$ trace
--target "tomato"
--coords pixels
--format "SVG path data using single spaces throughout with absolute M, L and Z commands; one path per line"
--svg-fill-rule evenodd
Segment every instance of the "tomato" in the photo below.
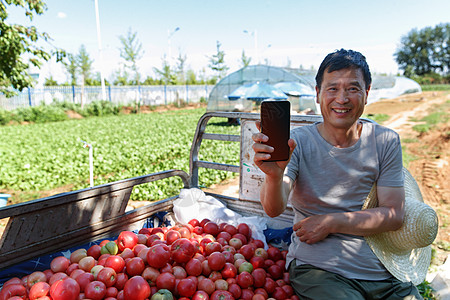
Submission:
M 92 281 L 85 287 L 85 291 L 84 291 L 86 299 L 96 300 L 100 300 L 104 298 L 106 294 L 106 286 L 103 282 L 99 281 Z
M 105 297 L 107 298 L 110 297 L 114 297 L 114 298 L 116 297 L 118 293 L 118 289 L 115 287 L 111 286 L 106 289 L 106 293 Z
M 187 223 L 193 226 L 194 227 L 200 226 L 200 222 L 196 219 L 192 219 Z
M 283 270 L 279 265 L 275 264 L 271 266 L 270 266 L 267 271 L 271 275 L 274 280 L 281 279 L 283 276 Z
M 172 272 L 176 279 L 183 279 L 187 277 L 187 273 L 185 269 L 181 266 L 177 266 L 179 265 L 172 267 Z
M 265 283 L 263 287 L 269 294 L 272 294 L 275 290 L 275 288 L 277 285 L 275 281 L 273 279 L 266 277 Z
M 170 245 L 177 240 L 181 238 L 181 233 L 176 230 L 170 229 L 172 230 L 168 230 L 164 236 L 166 241 L 167 241 L 167 244 Z
M 240 286 L 236 283 L 231 283 L 233 284 L 229 284 L 229 286 L 228 290 L 232 295 L 235 299 L 239 299 L 241 295 L 241 290 Z
M 207 256 L 214 252 L 221 252 L 223 247 L 219 242 L 210 242 L 206 244 L 204 248 L 205 252 L 205 256 Z
M 218 233 L 217 238 L 218 239 L 222 238 L 226 240 L 228 242 L 231 238 L 232 237 L 231 234 L 225 231 L 222 231 Z
M 196 290 L 196 286 L 193 280 L 185 278 L 180 280 L 177 286 L 177 290 L 179 295 L 183 297 L 190 297 L 194 294 Z
M 232 278 L 236 277 L 237 273 L 237 268 L 232 263 L 226 262 L 222 270 L 221 271 L 222 277 L 226 279 L 228 278 Z
M 253 257 L 256 249 L 254 245 L 248 244 L 246 244 L 241 247 L 238 252 L 244 255 L 245 259 L 248 261 Z
M 176 279 L 174 275 L 168 272 L 163 272 L 157 277 L 156 281 L 156 285 L 158 288 L 159 289 L 165 289 L 169 290 L 173 292 L 175 290 L 176 284 Z
M 79 268 L 87 272 L 91 272 L 89 271 L 94 267 L 96 263 L 95 259 L 91 256 L 87 256 L 83 258 L 77 263 L 79 264 Z
M 293 286 L 291 286 L 287 284 L 286 284 L 281 287 L 285 292 L 288 298 L 289 297 L 290 297 L 294 295 L 294 291 L 292 287 Z
M 144 278 L 140 276 L 135 276 L 131 278 L 130 278 L 126 283 L 123 290 L 124 292 L 124 299 L 127 300 L 143 300 L 149 297 L 151 292 L 150 286 Z
M 115 284 L 114 285 L 119 291 L 123 289 L 125 285 L 128 280 L 128 275 L 124 273 L 117 273 L 117 280 Z
M 286 293 L 282 287 L 279 287 L 277 286 L 272 294 L 272 297 L 278 300 L 283 300 L 288 298 Z
M 50 285 L 46 282 L 36 282 L 31 288 L 28 296 L 30 300 L 35 300 L 41 297 L 48 296 L 49 294 L 50 289 Z
M 151 300 L 173 300 L 174 298 L 171 292 L 172 291 L 170 291 L 166 289 L 161 289 L 156 292 L 156 293 L 152 295 Z
M 55 273 L 48 279 L 48 283 L 51 285 L 55 282 L 62 279 L 69 277 L 66 273 L 60 272 L 56 273 Z
M 205 279 L 199 281 L 198 284 L 198 290 L 204 291 L 209 295 L 211 295 L 215 290 L 215 286 L 214 282 L 210 279 L 209 278 L 205 278 Z
M 229 245 L 237 250 L 238 250 L 242 247 L 243 243 L 242 240 L 237 237 L 232 237 L 228 242 Z
M 109 267 L 115 270 L 116 273 L 119 273 L 123 271 L 123 269 L 125 266 L 126 265 L 124 260 L 121 256 L 115 255 L 111 255 L 106 258 L 105 265 L 103 266 L 108 267 Z
M 195 292 L 192 298 L 192 300 L 209 300 L 209 295 L 204 291 L 203 291 L 200 290 Z
M 234 299 L 231 293 L 227 291 L 219 290 L 217 290 L 211 295 L 210 300 L 234 300 Z
M 250 260 L 250 262 L 252 265 L 254 269 L 259 268 L 263 268 L 265 259 L 259 256 L 253 256 Z
M 256 268 L 258 269 L 254 269 L 251 274 L 253 277 L 254 281 L 253 286 L 257 288 L 262 287 L 263 287 L 266 281 L 266 277 L 267 275 L 265 270 L 261 268 Z
M 155 286 L 156 284 L 156 280 L 160 273 L 158 269 L 151 267 L 146 267 L 142 273 L 142 275 L 141 276 L 148 282 L 150 286 Z
M 230 224 L 226 224 L 223 229 L 224 231 L 229 233 L 232 236 L 236 234 L 237 233 L 238 233 L 237 229 L 234 225 Z
M 237 284 L 243 289 L 245 289 L 253 285 L 254 282 L 253 279 L 252 275 L 249 273 L 244 271 L 237 276 L 236 281 L 237 279 Z
M 94 276 L 94 280 L 97 280 L 98 273 L 105 267 L 102 265 L 95 265 L 90 271 L 90 273 Z
M 215 222 L 209 221 L 203 225 L 203 231 L 208 234 L 210 234 L 214 236 L 217 236 L 219 232 L 219 228 L 217 224 Z
M 79 275 L 75 278 L 74 279 L 76 280 L 80 287 L 80 291 L 83 292 L 85 291 L 85 287 L 91 282 L 95 280 L 93 274 L 89 272 L 84 272 L 84 273 Z
M 141 275 L 145 268 L 145 264 L 143 260 L 139 257 L 132 257 L 126 264 L 126 272 L 129 276 L 133 277 L 131 276 Z
M 170 260 L 171 254 L 169 249 L 166 245 L 160 244 L 152 246 L 151 246 L 147 254 L 147 261 L 149 265 L 150 266 L 159 269 L 166 265 Z
M 100 245 L 91 245 L 93 246 L 89 247 L 86 254 L 88 255 L 86 256 L 91 256 L 97 259 L 100 257 L 101 253 L 101 249 Z
M 80 292 L 80 287 L 78 283 L 73 279 L 69 277 L 55 281 L 52 285 L 51 283 L 50 292 L 50 297 L 54 300 L 77 300 L 79 296 Z
M 61 272 L 65 272 L 68 267 L 70 264 L 71 263 L 70 260 L 63 256 L 58 256 L 53 259 L 50 264 L 50 268 L 54 273 Z
M 82 248 L 80 248 L 71 253 L 70 258 L 70 262 L 73 263 L 77 263 L 84 257 L 88 256 L 87 253 L 86 249 Z
M 47 277 L 45 274 L 45 273 L 39 271 L 35 271 L 28 276 L 26 285 L 29 290 L 34 284 L 35 284 L 39 282 L 45 282 L 47 281 Z
M 138 241 L 138 238 L 136 234 L 130 231 L 122 231 L 119 235 L 117 239 L 117 243 L 119 250 L 119 251 L 123 252 L 125 248 L 132 249 L 134 248 Z
M 179 238 L 179 239 L 173 242 L 170 248 L 171 256 L 171 257 L 175 262 L 180 263 L 187 263 L 195 254 L 197 252 L 195 247 L 194 246 L 188 239 L 184 238 Z
M 205 224 L 211 220 L 207 218 L 205 218 L 201 220 L 199 226 L 204 227 Z
M 7 285 L 14 284 L 18 284 L 26 286 L 25 285 L 25 284 L 22 279 L 21 279 L 17 277 L 14 277 L 6 281 L 3 285 L 3 287 L 6 287 Z
M 245 223 L 240 223 L 239 225 L 238 223 L 237 229 L 238 233 L 240 233 L 244 235 L 247 239 L 250 239 L 252 234 L 252 232 L 249 226 Z
M 215 289 L 218 290 L 226 290 L 224 291 L 228 290 L 228 282 L 226 280 L 222 279 L 218 279 L 214 282 L 215 286 Z
M 6 286 L 4 286 L 0 292 L 0 300 L 6 300 L 14 296 L 18 296 L 25 299 L 26 297 L 27 291 L 24 285 L 20 284 L 11 283 Z
M 188 275 L 199 276 L 202 272 L 202 264 L 200 260 L 195 258 L 192 258 L 192 259 L 188 261 L 185 267 L 185 269 Z
M 268 250 L 267 248 L 268 258 L 274 261 L 275 262 L 283 258 L 283 256 L 280 250 L 277 248 L 273 246 L 269 246 Z
M 78 263 L 74 263 L 70 264 L 66 270 L 66 274 L 68 274 L 70 276 L 73 271 L 79 269 L 79 267 Z
M 254 294 L 254 292 L 250 289 L 242 289 L 241 292 L 241 299 L 246 300 L 251 300 L 253 298 Z
M 253 265 L 250 263 L 246 261 L 242 262 L 239 266 L 238 271 L 239 269 L 239 273 L 246 272 L 251 273 L 253 270 Z
M 214 252 L 209 255 L 207 259 L 209 267 L 214 271 L 218 271 L 222 269 L 225 265 L 226 261 L 226 259 L 223 253 L 219 252 Z
M 116 271 L 112 268 L 108 267 L 104 267 L 98 274 L 96 279 L 102 282 L 107 286 L 105 287 L 113 287 L 117 280 L 117 275 Z

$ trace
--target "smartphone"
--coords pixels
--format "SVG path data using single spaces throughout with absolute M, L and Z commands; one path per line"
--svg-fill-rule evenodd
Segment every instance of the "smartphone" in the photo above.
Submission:
M 271 158 L 264 161 L 284 161 L 289 159 L 289 150 L 288 141 L 290 137 L 290 102 L 286 100 L 264 100 L 261 104 L 261 132 L 270 138 L 265 144 L 272 146 L 275 150 L 271 154 Z

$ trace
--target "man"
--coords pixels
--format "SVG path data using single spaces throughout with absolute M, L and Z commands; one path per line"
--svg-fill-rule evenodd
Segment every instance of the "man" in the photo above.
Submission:
M 413 283 L 399 281 L 389 273 L 367 244 L 363 237 L 399 229 L 403 223 L 405 193 L 403 188 L 402 155 L 399 136 L 393 131 L 378 125 L 360 121 L 371 85 L 371 74 L 364 56 L 359 52 L 341 49 L 326 56 L 319 69 L 316 78 L 317 101 L 320 105 L 323 121 L 309 126 L 301 126 L 291 131 L 291 138 L 288 142 L 291 154 L 289 161 L 266 162 L 274 148 L 264 144 L 268 138 L 261 133 L 253 134 L 255 156 L 254 163 L 266 174 L 259 198 L 265 211 L 271 218 L 280 215 L 290 201 L 295 212 L 292 241 L 287 260 L 292 285 L 300 298 L 305 299 L 406 299 L 422 299 Z M 378 206 L 367 210 L 360 210 L 374 183 L 377 183 Z

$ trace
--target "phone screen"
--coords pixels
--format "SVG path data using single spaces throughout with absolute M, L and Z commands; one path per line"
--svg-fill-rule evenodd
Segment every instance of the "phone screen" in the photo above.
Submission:
M 271 154 L 271 158 L 265 161 L 281 161 L 288 160 L 289 156 L 289 149 L 288 142 L 290 135 L 290 102 L 286 100 L 264 100 L 261 104 L 261 132 L 268 136 L 268 140 L 265 144 L 272 146 L 275 150 Z

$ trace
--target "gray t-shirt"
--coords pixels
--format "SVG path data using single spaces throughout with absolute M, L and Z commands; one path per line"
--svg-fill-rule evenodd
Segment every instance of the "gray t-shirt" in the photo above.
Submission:
M 317 123 L 296 128 L 291 131 L 291 136 L 298 144 L 284 173 L 294 181 L 294 186 L 288 198 L 295 211 L 295 223 L 310 215 L 356 211 L 361 210 L 362 204 L 376 181 L 378 186 L 403 187 L 402 159 L 401 145 L 398 134 L 391 130 L 373 123 L 363 123 L 361 136 L 357 143 L 347 148 L 337 148 L 331 145 L 318 133 Z M 331 234 L 322 241 L 309 245 L 303 242 L 293 233 L 286 265 L 295 258 L 298 264 L 309 264 L 352 279 L 375 280 L 382 280 L 391 276 L 374 254 L 362 236 L 343 234 Z

